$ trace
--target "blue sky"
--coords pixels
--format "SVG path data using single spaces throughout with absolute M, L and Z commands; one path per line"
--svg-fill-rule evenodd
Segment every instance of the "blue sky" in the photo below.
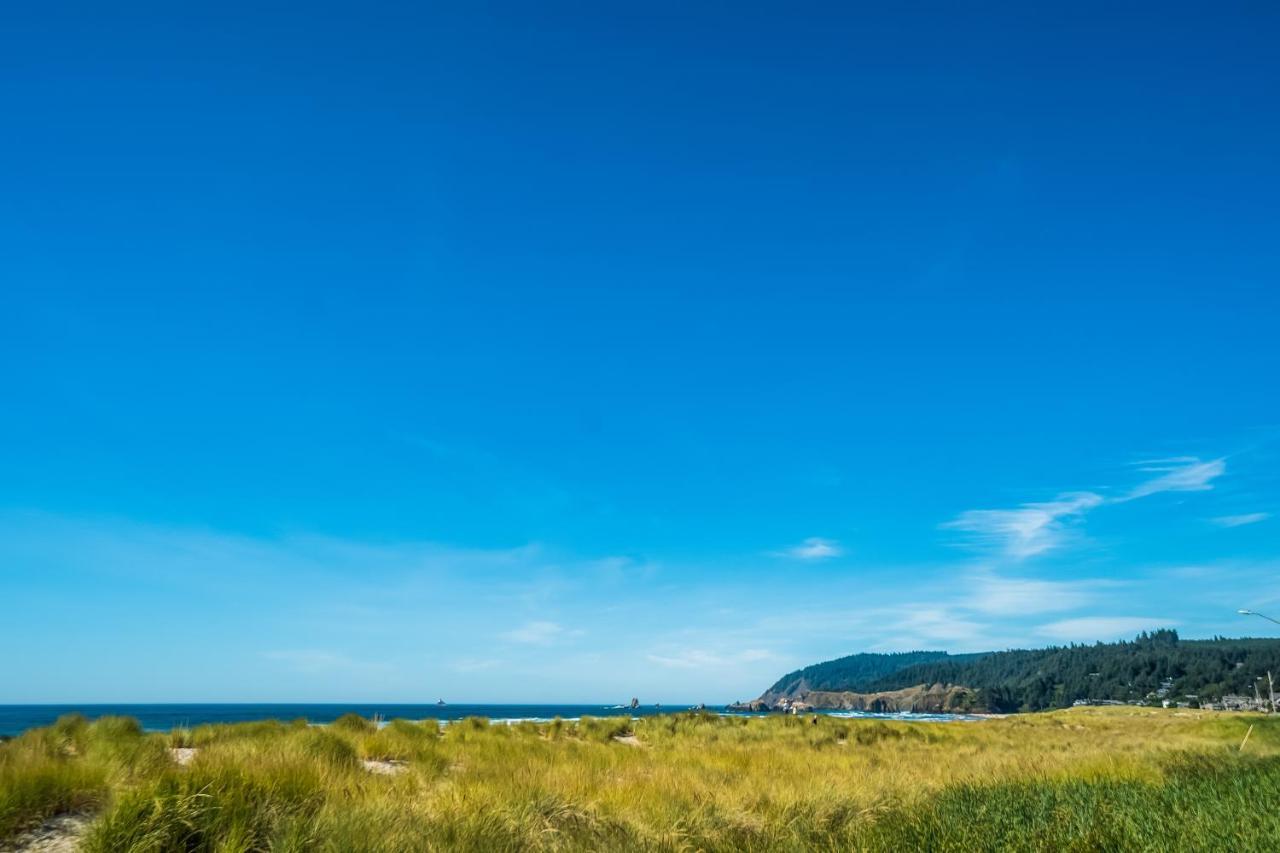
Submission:
M 1159 625 L 1193 636 L 1267 634 L 1236 608 L 1280 609 L 1280 423 L 1276 197 L 1280 195 L 1279 12 L 1265 4 L 930 7 L 923 5 L 604 6 L 540 4 L 318 4 L 305 13 L 269 4 L 52 5 L 7 12 L 0 53 L 0 594 L 1 701 L 234 700 L 725 701 L 754 696 L 785 670 L 854 651 L 943 648 L 960 651 L 1123 637 Z

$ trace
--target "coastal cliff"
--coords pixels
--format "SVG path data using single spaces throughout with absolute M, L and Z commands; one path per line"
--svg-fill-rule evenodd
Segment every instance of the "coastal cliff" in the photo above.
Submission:
M 731 707 L 742 710 L 763 711 L 775 710 L 782 711 L 815 709 L 864 711 L 882 713 L 904 712 L 925 713 L 962 713 L 980 709 L 977 691 L 961 685 L 925 684 L 890 691 L 868 692 L 809 690 L 802 681 L 784 692 L 768 691 L 756 700 Z

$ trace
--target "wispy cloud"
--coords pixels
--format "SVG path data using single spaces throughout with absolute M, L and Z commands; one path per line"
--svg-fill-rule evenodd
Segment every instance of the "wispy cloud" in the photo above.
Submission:
M 558 623 L 547 621 L 530 621 L 515 629 L 499 634 L 501 638 L 512 642 L 536 645 L 547 645 L 571 633 Z
M 926 649 L 946 649 L 952 651 L 973 651 L 988 650 L 1003 645 L 992 633 L 992 625 L 974 618 L 972 613 L 954 603 L 945 601 L 884 608 L 878 613 L 881 627 L 867 647 L 878 651 L 902 651 Z
M 1163 617 L 1135 616 L 1115 616 L 1111 617 L 1085 617 L 1062 620 L 1039 626 L 1036 633 L 1054 640 L 1065 642 L 1082 642 L 1105 641 L 1128 638 L 1144 630 L 1176 627 L 1179 623 L 1175 620 Z
M 1068 523 L 1105 502 L 1100 495 L 1090 492 L 1074 492 L 1060 495 L 1052 502 L 1028 503 L 1014 509 L 968 510 L 942 527 L 971 533 L 978 542 L 993 545 L 1015 559 L 1022 559 L 1046 552 L 1060 546 L 1069 533 Z
M 1089 491 L 1062 493 L 1052 501 L 1025 504 L 1013 509 L 986 509 L 965 511 L 941 527 L 970 533 L 976 542 L 992 547 L 1015 559 L 1023 559 L 1058 549 L 1070 539 L 1073 524 L 1079 523 L 1087 513 L 1103 505 L 1123 503 L 1159 493 L 1205 491 L 1213 488 L 1212 481 L 1226 473 L 1225 458 L 1203 461 L 1199 457 L 1186 456 L 1143 461 L 1140 470 L 1158 475 L 1141 483 L 1120 497 L 1108 497 Z M 1252 523 L 1252 516 L 1240 516 L 1249 519 L 1240 523 Z
M 906 610 L 900 614 L 897 627 L 909 635 L 924 637 L 933 642 L 950 643 L 961 643 L 969 641 L 983 634 L 987 626 L 961 615 L 946 607 L 925 607 Z
M 718 653 L 700 649 L 686 649 L 663 654 L 647 654 L 646 659 L 652 663 L 665 667 L 684 669 L 716 668 L 763 661 L 775 660 L 777 656 L 773 653 L 763 649 L 747 649 L 730 653 Z
M 576 556 L 545 546 L 485 551 L 424 542 L 372 542 L 307 535 L 253 537 L 217 531 L 0 512 L 0 552 L 33 583 L 55 574 L 90 587 L 127 590 L 108 613 L 85 594 L 60 611 L 61 589 L 30 600 L 68 632 L 78 620 L 93 628 L 80 636 L 106 636 L 121 619 L 187 620 L 196 637 L 185 667 L 141 648 L 137 692 L 151 679 L 164 682 L 171 698 L 245 695 L 240 685 L 252 683 L 264 698 L 287 696 L 326 701 L 354 697 L 413 701 L 425 689 L 457 698 L 562 700 L 589 684 L 602 695 L 708 700 L 745 697 L 789 669 L 859 651 L 939 648 L 962 652 L 1122 637 L 1180 620 L 1189 637 L 1236 630 L 1236 609 L 1247 605 L 1269 613 L 1276 564 L 1206 564 L 1203 573 L 1174 578 L 1159 564 L 1142 571 L 1111 563 L 1088 579 L 1018 564 L 999 558 L 914 564 L 860 565 L 857 572 L 825 571 L 840 561 L 792 563 L 824 569 L 822 585 L 800 583 L 768 558 L 755 565 L 670 565 L 648 577 L 645 556 Z M 1025 523 L 963 532 L 1026 551 L 1070 536 L 1106 492 L 1101 489 L 1010 509 Z M 41 701 L 35 691 L 19 692 L 11 678 L 0 701 Z M 13 620 L 0 620 L 0 639 L 20 636 Z M 209 609 L 191 621 L 188 604 L 196 599 Z M 93 696 L 111 700 L 110 686 L 95 685 Z M 75 680 L 93 684 L 94 672 L 86 667 Z M 248 635 L 236 630 L 248 621 L 261 627 Z
M 1086 605 L 1095 600 L 1099 589 L 1105 583 L 1094 580 L 1070 581 L 1054 581 L 1026 578 L 1003 577 L 988 573 L 981 573 L 971 577 L 971 593 L 961 601 L 968 608 L 981 613 L 996 615 L 1018 615 L 1072 610 Z
M 1140 470 L 1160 474 L 1140 484 L 1121 500 L 1131 500 L 1163 492 L 1205 491 L 1213 488 L 1212 481 L 1225 473 L 1226 467 L 1224 458 L 1205 461 L 1190 456 L 1151 460 L 1140 463 Z
M 799 544 L 781 552 L 779 555 L 802 560 L 819 560 L 837 557 L 844 553 L 843 549 L 836 540 L 818 537 L 809 537 Z
M 1216 517 L 1210 520 L 1215 524 L 1223 527 L 1232 528 L 1258 523 L 1270 518 L 1270 513 L 1266 512 L 1255 512 L 1246 514 L 1223 516 Z

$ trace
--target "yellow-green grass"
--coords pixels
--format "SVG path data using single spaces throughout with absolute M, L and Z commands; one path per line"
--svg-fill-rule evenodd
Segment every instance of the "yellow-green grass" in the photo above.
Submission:
M 1280 719 L 1218 713 L 1127 708 L 1093 708 L 967 723 L 914 723 L 803 717 L 733 718 L 685 714 L 642 719 L 612 718 L 503 725 L 394 721 L 381 729 L 355 717 L 324 728 L 296 722 L 205 726 L 163 734 L 143 734 L 131 721 L 67 719 L 0 745 L 0 840 L 59 811 L 86 810 L 98 815 L 83 847 L 89 851 L 117 851 L 709 850 L 1075 850 L 1262 849 L 1280 834 Z M 187 767 L 170 760 L 170 746 L 193 746 L 199 751 Z M 388 775 L 369 773 L 362 761 L 393 761 L 403 772 Z

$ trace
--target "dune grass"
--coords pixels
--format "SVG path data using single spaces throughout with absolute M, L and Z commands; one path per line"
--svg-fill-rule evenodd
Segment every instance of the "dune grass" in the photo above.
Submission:
M 750 719 L 691 714 L 498 725 L 477 718 L 449 725 L 396 720 L 380 728 L 355 716 L 321 728 L 300 721 L 204 726 L 162 734 L 143 734 L 131 720 L 68 718 L 0 745 L 0 840 L 55 813 L 86 809 L 98 815 L 83 848 L 94 853 L 136 851 L 693 850 L 1080 850 L 1261 849 L 1280 834 L 1280 719 L 1130 708 L 1084 709 L 979 722 L 930 724 L 781 717 Z M 187 767 L 172 762 L 168 749 L 177 745 L 199 750 Z M 392 762 L 403 771 L 388 775 L 368 773 L 364 761 Z M 1238 747 L 1251 723 L 1255 728 L 1244 752 Z

